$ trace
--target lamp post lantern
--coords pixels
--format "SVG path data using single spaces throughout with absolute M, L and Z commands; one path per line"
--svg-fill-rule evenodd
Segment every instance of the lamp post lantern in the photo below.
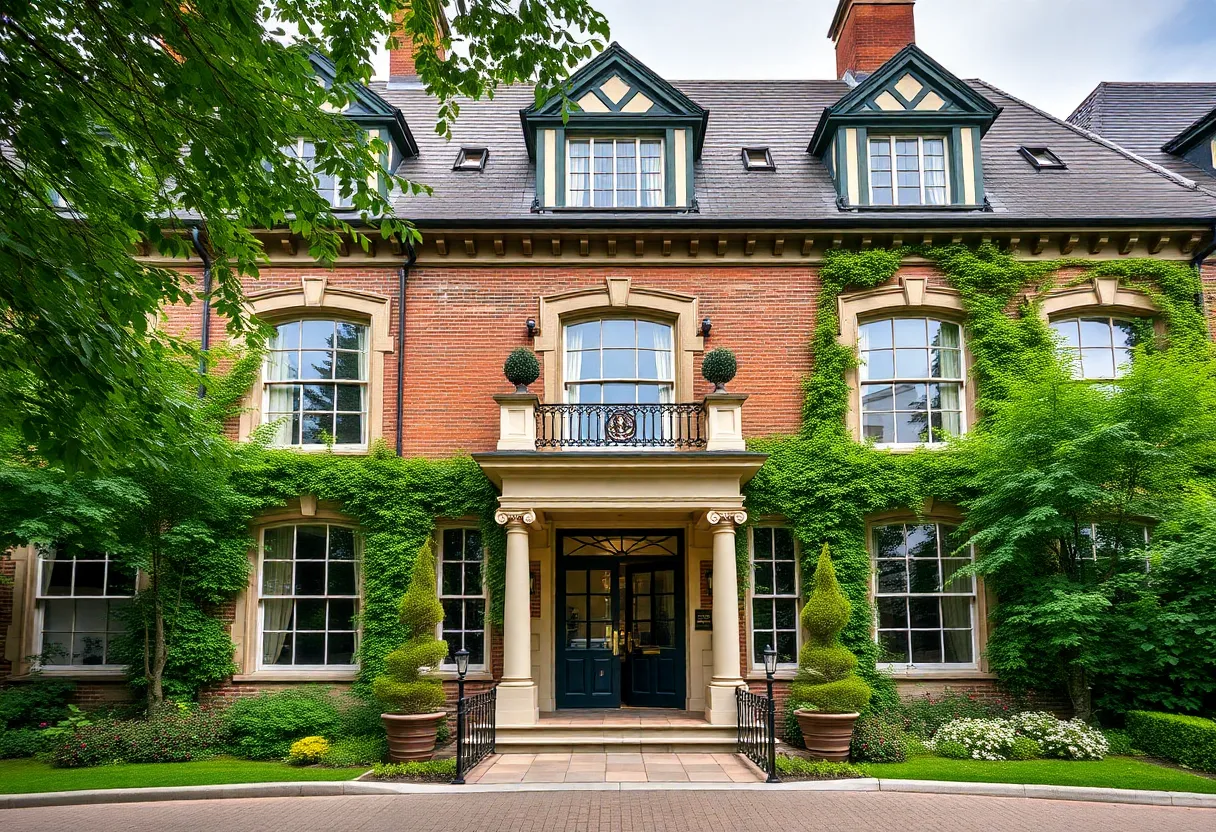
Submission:
M 764 651 L 763 658 L 766 677 L 768 720 L 768 774 L 767 783 L 779 782 L 776 772 L 775 753 L 775 708 L 773 692 L 773 682 L 777 664 L 777 650 L 769 643 Z

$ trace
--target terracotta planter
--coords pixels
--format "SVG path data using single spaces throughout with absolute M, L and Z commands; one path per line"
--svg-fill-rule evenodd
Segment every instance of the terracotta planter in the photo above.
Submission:
M 848 761 L 854 724 L 859 717 L 859 713 L 831 714 L 798 709 L 795 713 L 802 734 L 805 747 L 813 758 L 831 761 Z
M 441 711 L 428 714 L 381 714 L 388 738 L 389 757 L 392 762 L 405 762 L 430 760 L 433 755 L 439 723 L 447 716 L 446 712 Z

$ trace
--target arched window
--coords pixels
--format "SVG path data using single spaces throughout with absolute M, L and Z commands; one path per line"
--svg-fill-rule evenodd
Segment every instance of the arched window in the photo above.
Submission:
M 1057 318 L 1051 322 L 1051 327 L 1060 340 L 1060 348 L 1072 367 L 1074 377 L 1080 379 L 1113 379 L 1122 376 L 1131 363 L 1131 353 L 1136 333 L 1130 320 L 1106 316 Z
M 859 326 L 859 342 L 861 394 L 861 436 L 880 445 L 936 444 L 964 431 L 964 369 L 961 327 L 956 323 L 922 317 L 883 318 Z
M 675 383 L 673 341 L 673 327 L 669 324 L 643 320 L 609 318 L 569 324 L 565 328 L 565 352 L 564 393 L 566 402 L 572 404 L 659 404 L 672 402 Z
M 279 323 L 269 345 L 264 374 L 263 421 L 279 425 L 273 443 L 280 446 L 317 446 L 332 443 L 337 446 L 365 446 L 368 441 L 368 326 L 332 319 L 304 319 Z

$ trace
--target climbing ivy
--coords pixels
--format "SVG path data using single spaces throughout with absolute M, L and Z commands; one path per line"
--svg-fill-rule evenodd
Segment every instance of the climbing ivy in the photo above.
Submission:
M 750 440 L 748 449 L 768 454 L 766 463 L 743 490 L 752 524 L 764 515 L 784 517 L 801 543 L 803 586 L 810 587 L 820 546 L 829 544 L 838 579 L 854 610 L 841 638 L 861 659 L 859 670 L 875 687 L 875 706 L 891 702 L 895 695 L 893 683 L 874 669 L 881 656 L 871 634 L 874 611 L 870 598 L 872 565 L 865 535 L 865 518 L 880 512 L 902 510 L 921 516 L 930 500 L 958 505 L 972 495 L 972 474 L 965 456 L 952 447 L 895 454 L 855 440 L 846 423 L 851 391 L 846 376 L 858 363 L 856 349 L 839 341 L 838 299 L 844 292 L 872 289 L 890 282 L 902 266 L 910 261 L 936 268 L 944 282 L 959 293 L 977 408 L 981 419 L 991 403 L 1003 398 L 1015 378 L 1034 376 L 1054 360 L 1054 342 L 1038 308 L 1043 295 L 1058 285 L 1070 285 L 1096 277 L 1115 277 L 1125 286 L 1146 292 L 1162 311 L 1170 345 L 1194 345 L 1206 340 L 1205 320 L 1193 301 L 1200 287 L 1196 270 L 1182 263 L 1139 259 L 1094 263 L 1081 260 L 1021 261 L 987 244 L 974 251 L 960 245 L 828 252 L 821 270 L 816 323 L 812 336 L 813 370 L 804 382 L 803 424 L 797 434 Z M 738 556 L 741 586 L 749 575 L 746 535 L 740 535 Z M 1137 325 L 1147 338 L 1152 333 L 1151 320 Z

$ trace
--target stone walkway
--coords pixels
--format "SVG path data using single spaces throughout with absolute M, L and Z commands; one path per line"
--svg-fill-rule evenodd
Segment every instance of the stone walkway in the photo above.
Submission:
M 538 783 L 685 782 L 755 782 L 763 780 L 763 776 L 740 756 L 728 753 L 678 753 L 635 752 L 631 753 L 572 753 L 504 754 L 494 755 L 484 761 L 469 774 L 466 782 L 485 784 Z

